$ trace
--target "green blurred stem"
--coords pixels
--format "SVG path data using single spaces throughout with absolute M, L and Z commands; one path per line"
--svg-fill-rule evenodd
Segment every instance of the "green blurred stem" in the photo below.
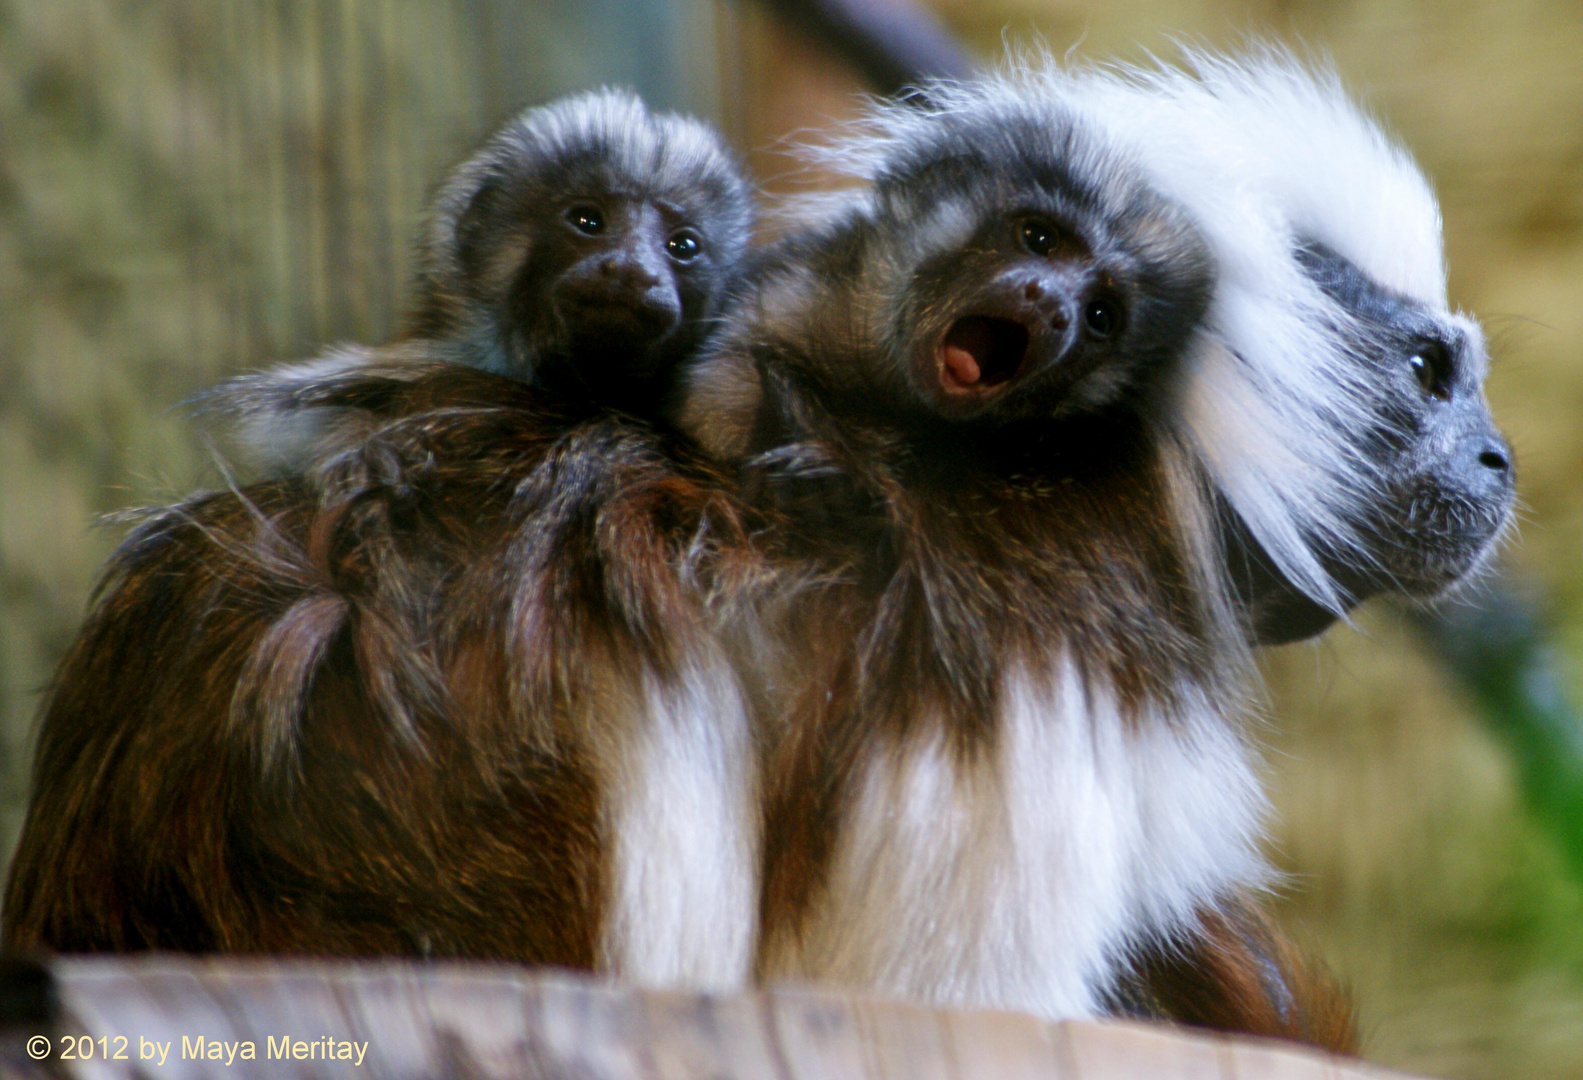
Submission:
M 1539 822 L 1555 837 L 1576 877 L 1583 881 L 1583 723 L 1569 696 L 1562 658 L 1535 612 L 1537 605 L 1514 589 L 1508 580 L 1496 580 L 1486 594 L 1471 603 L 1457 603 L 1432 612 L 1415 612 L 1413 618 L 1448 668 L 1476 700 L 1481 718 L 1514 755 L 1524 799 Z

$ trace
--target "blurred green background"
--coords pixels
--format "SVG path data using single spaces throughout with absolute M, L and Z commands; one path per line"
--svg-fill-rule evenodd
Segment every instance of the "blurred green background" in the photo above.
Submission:
M 419 212 L 434 179 L 513 109 L 567 90 L 611 81 L 635 86 L 654 102 L 716 119 L 773 191 L 787 163 L 775 140 L 851 113 L 856 76 L 755 8 L 721 0 L 457 0 L 0 0 L 0 861 L 19 830 L 36 694 L 73 633 L 95 572 L 118 535 L 93 523 L 105 511 L 175 496 L 213 476 L 208 451 L 176 406 L 225 374 L 309 353 L 330 340 L 382 340 L 401 307 Z M 1291 877 L 1280 911 L 1357 990 L 1370 1058 L 1435 1076 L 1522 1078 L 1583 1077 L 1583 874 L 1568 857 L 1554 815 L 1536 814 L 1513 743 L 1403 611 L 1379 603 L 1319 642 L 1270 652 L 1265 734 L 1277 817 L 1270 852 Z M 1502 557 L 1507 579 L 1532 596 L 1566 700 L 1583 700 L 1583 510 L 1583 142 L 1583 5 L 1573 0 L 987 0 L 937 0 L 930 6 L 980 57 L 993 58 L 1005 35 L 1096 58 L 1169 54 L 1173 34 L 1229 46 L 1251 32 L 1305 42 L 1332 55 L 1347 83 L 1414 151 L 1442 194 L 1453 301 L 1482 318 L 1492 338 L 1491 402 L 1517 450 L 1523 522 Z

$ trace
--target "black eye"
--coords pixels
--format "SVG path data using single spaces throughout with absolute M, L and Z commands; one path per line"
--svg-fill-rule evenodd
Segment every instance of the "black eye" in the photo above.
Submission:
M 1113 300 L 1106 299 L 1096 299 L 1088 303 L 1084 310 L 1084 323 L 1091 335 L 1102 339 L 1111 336 L 1119 326 L 1119 309 Z
M 689 262 L 695 258 L 701 253 L 702 247 L 699 236 L 691 230 L 683 229 L 671 235 L 666 242 L 666 249 L 671 258 L 679 262 Z
M 1415 353 L 1409 358 L 1408 363 L 1424 392 L 1440 400 L 1450 400 L 1453 366 L 1450 351 L 1443 342 L 1429 341 L 1420 345 Z
M 569 209 L 566 214 L 566 220 L 578 231 L 590 236 L 598 235 L 604 231 L 605 221 L 602 212 L 596 207 L 589 205 L 578 205 Z
M 1056 249 L 1059 243 L 1060 235 L 1057 229 L 1050 223 L 1037 219 L 1030 219 L 1021 223 L 1020 236 L 1023 246 L 1034 255 L 1041 257 L 1049 257 Z

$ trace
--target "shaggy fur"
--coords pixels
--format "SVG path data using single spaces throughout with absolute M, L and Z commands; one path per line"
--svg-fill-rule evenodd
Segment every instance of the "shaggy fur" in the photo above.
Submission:
M 653 115 L 632 95 L 603 90 L 525 111 L 450 175 L 433 205 L 415 311 L 401 339 L 381 348 L 341 347 L 314 361 L 235 381 L 217 393 L 279 476 L 237 491 L 201 495 L 147 516 L 107 567 L 90 620 L 59 670 L 43 718 L 32 809 L 7 891 L 4 940 L 20 946 L 487 956 L 600 968 L 640 983 L 733 986 L 748 975 L 756 916 L 757 828 L 749 703 L 724 643 L 753 640 L 716 624 L 750 596 L 760 578 L 731 494 L 688 450 L 633 417 L 657 411 L 676 364 L 696 347 L 746 246 L 753 211 L 745 181 L 712 132 L 683 117 Z
M 746 702 L 719 641 L 734 639 L 705 608 L 715 589 L 750 596 L 757 574 L 741 519 L 718 477 L 669 440 L 625 418 L 572 423 L 531 386 L 452 365 L 390 377 L 362 368 L 319 387 L 328 405 L 384 421 L 365 440 L 304 476 L 196 497 L 147 516 L 109 564 L 93 614 L 57 673 L 41 728 L 33 803 L 5 900 L 5 943 L 62 950 L 139 949 L 480 956 L 601 968 L 643 984 L 738 985 L 746 976 L 753 936 L 756 833 Z
M 731 477 L 670 435 L 610 411 L 618 402 L 542 381 L 504 291 L 471 296 L 468 283 L 509 279 L 493 252 L 513 249 L 510 230 L 467 233 L 467 196 L 442 193 L 415 335 L 380 350 L 351 350 L 235 391 L 250 414 L 311 426 L 292 475 L 155 512 L 120 550 L 45 706 L 32 810 L 7 894 L 5 941 L 18 945 L 488 956 L 601 968 L 642 983 L 723 986 L 788 975 L 828 979 L 943 1003 L 994 1005 L 1059 1017 L 1121 1012 L 1349 1046 L 1345 1000 L 1258 915 L 1262 797 L 1241 710 L 1250 642 L 1308 633 L 1375 590 L 1437 590 L 1478 564 L 1508 513 L 1511 468 L 1478 393 L 1484 359 L 1475 326 L 1445 310 L 1428 192 L 1406 161 L 1327 84 L 1276 58 L 1202 63 L 1201 77 L 1036 70 L 929 91 L 925 108 L 884 108 L 836 153 L 868 182 L 828 220 L 767 254 L 690 376 L 679 415 Z M 1307 109 L 1327 154 L 1259 135 L 1259 117 Z M 456 192 L 491 193 L 500 155 L 486 148 L 452 182 Z M 1372 243 L 1352 218 L 1404 225 L 1401 245 Z
M 1349 1048 L 1350 1010 L 1325 977 L 1275 936 L 1249 899 L 1267 878 L 1256 849 L 1262 806 L 1253 753 L 1238 721 L 1248 639 L 1294 637 L 1383 587 L 1434 592 L 1478 564 L 1510 511 L 1510 464 L 1480 396 L 1482 345 L 1469 323 L 1401 290 L 1434 277 L 1400 271 L 1388 285 L 1330 246 L 1326 220 L 1374 197 L 1418 199 L 1406 225 L 1411 251 L 1440 264 L 1413 226 L 1435 213 L 1417 173 L 1328 84 L 1278 60 L 1223 67 L 1283 104 L 1323 112 L 1353 174 L 1305 173 L 1281 145 L 1192 138 L 1267 101 L 1258 94 L 1223 103 L 1206 82 L 1031 70 L 971 84 L 928 87 L 923 108 L 883 107 L 830 154 L 870 184 L 780 251 L 689 375 L 685 424 L 716 453 L 742 463 L 753 498 L 786 514 L 812 556 L 850 569 L 850 586 L 820 593 L 785 630 L 800 678 L 783 683 L 782 737 L 768 757 L 761 975 L 825 978 L 944 1003 L 1000 1006 L 1060 1017 L 1117 1009 Z M 997 236 L 1030 214 L 1048 216 L 1072 241 L 1054 256 L 1060 280 L 1118 282 L 1127 317 L 1106 358 L 1068 371 L 1036 350 L 971 413 L 941 399 L 918 355 L 948 356 L 968 325 L 1018 306 L 996 290 L 1013 275 Z M 1204 112 L 1168 155 L 1148 145 L 1165 115 Z M 1305 180 L 1336 195 L 1302 204 Z

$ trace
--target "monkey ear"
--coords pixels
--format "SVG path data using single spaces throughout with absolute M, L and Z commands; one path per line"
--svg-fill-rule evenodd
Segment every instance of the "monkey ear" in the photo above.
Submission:
M 454 256 L 463 278 L 470 281 L 476 278 L 494 242 L 488 224 L 498 219 L 497 207 L 501 200 L 501 183 L 497 177 L 489 177 L 480 183 L 456 218 L 453 231 Z
M 453 236 L 453 258 L 460 280 L 456 283 L 465 295 L 489 302 L 500 296 L 526 259 L 531 239 L 524 220 L 528 215 L 513 212 L 510 203 L 511 195 L 500 177 L 490 176 L 481 181 L 456 219 Z

